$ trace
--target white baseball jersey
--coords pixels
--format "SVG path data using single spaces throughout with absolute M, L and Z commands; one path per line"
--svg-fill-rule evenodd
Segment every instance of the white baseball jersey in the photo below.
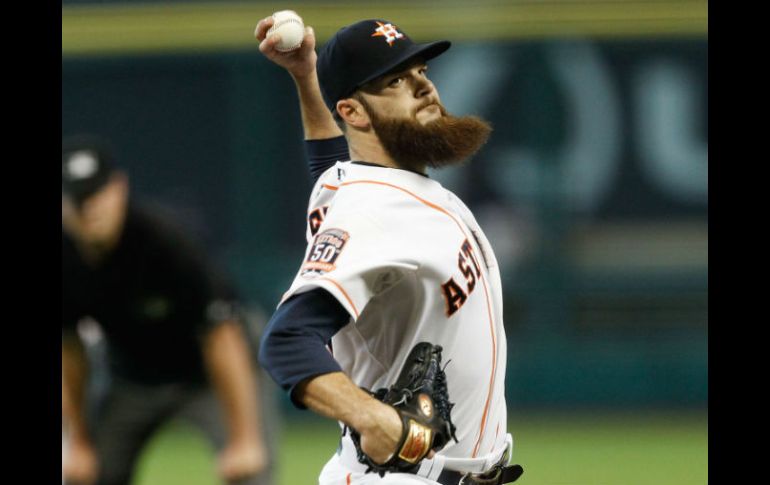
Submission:
M 450 401 L 456 403 L 451 413 L 459 443 L 452 441 L 439 453 L 449 458 L 477 458 L 495 453 L 498 458 L 506 444 L 507 427 L 504 391 L 506 348 L 499 269 L 491 247 L 470 211 L 459 198 L 432 179 L 409 171 L 347 162 L 338 162 L 323 173 L 313 188 L 308 209 L 307 248 L 304 261 L 283 301 L 295 294 L 321 287 L 333 295 L 351 314 L 351 322 L 332 338 L 332 355 L 354 383 L 372 391 L 394 383 L 408 354 L 415 344 L 424 341 L 442 346 Z

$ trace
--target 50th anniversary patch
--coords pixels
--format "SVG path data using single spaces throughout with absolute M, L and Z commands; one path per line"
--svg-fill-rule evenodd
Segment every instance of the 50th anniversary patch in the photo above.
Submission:
M 302 276 L 310 277 L 329 272 L 335 269 L 335 262 L 350 237 L 348 233 L 340 229 L 332 228 L 325 231 L 315 236 L 313 244 L 302 269 Z

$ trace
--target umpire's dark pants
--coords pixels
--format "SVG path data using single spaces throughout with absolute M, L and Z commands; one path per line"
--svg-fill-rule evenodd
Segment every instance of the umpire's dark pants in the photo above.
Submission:
M 129 485 L 133 476 L 138 457 L 155 431 L 172 419 L 183 419 L 199 428 L 218 452 L 226 445 L 227 429 L 221 404 L 212 389 L 207 387 L 176 384 L 148 386 L 112 377 L 107 388 L 103 390 L 103 399 L 96 399 L 97 405 L 93 409 L 92 432 L 99 457 L 100 475 L 97 485 Z M 231 485 L 272 485 L 272 464 L 266 472 L 256 477 L 235 482 Z M 270 407 L 262 395 L 263 409 Z M 262 417 L 266 425 L 273 420 Z M 265 436 L 267 443 L 274 442 L 269 436 Z

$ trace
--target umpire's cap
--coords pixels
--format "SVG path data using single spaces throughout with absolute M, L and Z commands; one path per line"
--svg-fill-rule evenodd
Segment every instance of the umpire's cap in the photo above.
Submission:
M 75 202 L 80 203 L 103 187 L 108 181 L 115 168 L 111 147 L 107 141 L 95 135 L 77 135 L 62 139 L 62 192 L 72 198 Z
M 331 111 L 335 112 L 337 101 L 349 96 L 357 89 L 368 82 L 385 74 L 411 59 L 420 56 L 426 61 L 436 57 L 448 49 L 452 43 L 446 40 L 417 45 L 399 28 L 386 20 L 378 19 L 367 19 L 342 28 L 319 50 L 317 68 L 320 86 L 325 103 Z

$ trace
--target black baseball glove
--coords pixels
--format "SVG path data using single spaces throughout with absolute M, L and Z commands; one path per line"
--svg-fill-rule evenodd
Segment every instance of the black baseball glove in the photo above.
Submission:
M 413 348 L 407 358 L 396 382 L 388 389 L 383 388 L 373 393 L 374 397 L 395 408 L 401 418 L 403 431 L 395 453 L 388 461 L 382 464 L 376 464 L 362 450 L 360 444 L 360 434 L 350 428 L 351 437 L 356 448 L 358 460 L 368 466 L 367 472 L 374 471 L 382 476 L 387 472 L 413 473 L 417 471 L 420 461 L 432 450 L 437 452 L 443 448 L 451 438 L 458 442 L 455 433 L 456 428 L 449 417 L 454 404 L 449 401 L 445 372 L 441 365 L 441 355 L 442 347 L 425 342 L 420 342 Z

